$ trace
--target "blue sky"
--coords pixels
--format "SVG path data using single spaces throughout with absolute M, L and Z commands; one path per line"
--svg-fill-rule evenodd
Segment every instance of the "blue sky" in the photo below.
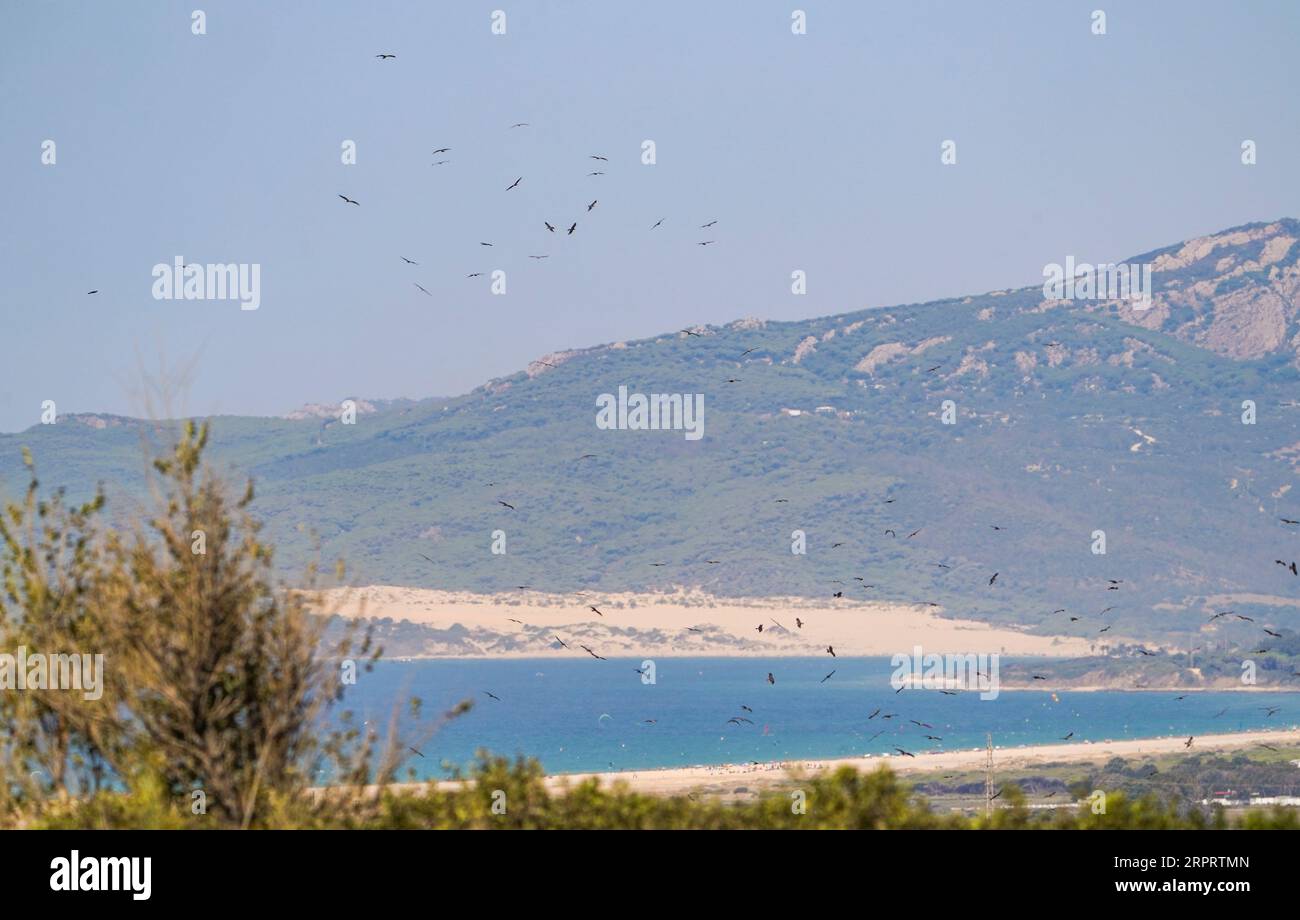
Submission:
M 65 411 L 143 412 L 141 374 L 187 367 L 177 407 L 191 413 L 277 414 L 312 400 L 457 394 L 547 352 L 753 316 L 792 319 L 1037 283 L 1047 262 L 1113 260 L 1245 222 L 1300 215 L 1299 4 L 1292 2 L 770 2 L 296 2 L 5 2 L 0 11 L 0 159 L 6 176 L 0 288 L 0 431 L 35 425 L 46 398 Z M 179 255 L 188 261 L 260 264 L 262 308 L 245 313 L 233 302 L 154 300 L 150 269 Z M 506 296 L 465 274 L 506 270 Z M 1090 10 L 1106 9 L 1108 35 L 1091 35 Z M 957 166 L 939 164 L 942 140 L 957 141 Z M 790 294 L 791 270 L 808 272 L 808 294 Z M 1240 143 L 1257 141 L 1258 165 L 1241 166 Z M 791 34 L 790 11 L 807 11 L 807 35 Z M 207 12 L 207 35 L 191 34 L 191 9 Z M 547 234 L 542 221 L 580 226 L 572 237 Z M 339 162 L 343 139 L 357 141 L 357 165 Z M 57 165 L 40 164 L 43 140 L 57 142 Z M 656 141 L 657 164 L 640 164 L 642 140 Z M 505 9 L 508 33 L 492 35 L 490 14 Z M 437 168 L 430 150 L 453 147 Z

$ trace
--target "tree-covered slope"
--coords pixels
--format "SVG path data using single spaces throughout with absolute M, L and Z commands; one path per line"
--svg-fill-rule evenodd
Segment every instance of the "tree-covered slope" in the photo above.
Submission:
M 1047 301 L 1038 287 L 791 322 L 745 321 L 557 354 L 458 398 L 372 405 L 351 424 L 320 418 L 214 418 L 213 457 L 233 473 L 257 479 L 257 506 L 286 573 L 298 572 L 315 553 L 347 560 L 354 581 L 477 590 L 658 590 L 686 584 L 729 595 L 802 594 L 936 602 L 951 614 L 1035 623 L 1085 636 L 1097 632 L 1097 611 L 1114 605 L 1129 634 L 1193 630 L 1216 603 L 1295 625 L 1300 580 L 1274 561 L 1300 558 L 1300 513 L 1294 488 L 1300 451 L 1300 376 L 1297 372 L 1300 224 L 1289 220 L 1240 228 L 1137 257 L 1155 265 L 1156 299 L 1148 311 L 1103 301 Z M 0 474 L 10 491 L 21 487 L 20 447 L 31 447 L 44 483 L 83 492 L 102 480 L 120 510 L 143 493 L 143 442 L 156 436 L 145 422 L 98 416 L 68 416 L 0 439 Z M 689 441 L 681 431 L 600 430 L 596 424 L 598 395 L 629 392 L 704 394 L 704 438 Z M 807 533 L 807 555 L 790 552 L 794 530 Z M 1257 423 L 1242 424 L 1243 401 L 1255 402 Z M 495 530 L 506 532 L 506 554 L 491 553 Z M 1106 554 L 1093 553 L 1094 531 L 1106 532 Z M 955 424 L 942 423 L 945 400 L 952 400 Z

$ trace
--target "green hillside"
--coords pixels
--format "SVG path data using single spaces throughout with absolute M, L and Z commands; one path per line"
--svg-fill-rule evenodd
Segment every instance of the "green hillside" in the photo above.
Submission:
M 346 558 L 353 581 L 470 590 L 660 590 L 688 584 L 723 595 L 832 595 L 940 603 L 948 614 L 1036 624 L 1062 632 L 1094 636 L 1103 606 L 1132 635 L 1184 634 L 1205 623 L 1206 597 L 1258 595 L 1229 605 L 1265 623 L 1299 624 L 1300 580 L 1274 561 L 1300 558 L 1300 529 L 1278 518 L 1300 519 L 1295 486 L 1300 447 L 1296 306 L 1300 224 L 1286 220 L 1241 228 L 1137 258 L 1156 262 L 1156 306 L 1141 315 L 1113 302 L 1045 302 L 1040 287 L 788 322 L 745 321 L 540 357 L 546 361 L 457 398 L 382 404 L 347 426 L 333 419 L 214 418 L 212 458 L 235 473 L 257 479 L 256 506 L 285 573 L 302 571 L 318 537 L 323 558 Z M 43 481 L 82 494 L 102 480 L 119 514 L 143 493 L 145 423 L 101 416 L 72 416 L 0 438 L 0 478 L 11 492 L 23 484 L 19 448 L 31 447 Z M 704 438 L 692 442 L 679 431 L 599 430 L 595 399 L 622 385 L 637 393 L 704 393 Z M 790 553 L 795 529 L 807 533 L 807 555 Z M 491 533 L 506 532 L 507 554 L 491 554 Z M 1242 401 L 1257 405 L 1258 424 L 1242 425 Z M 955 402 L 956 425 L 940 422 L 943 400 Z M 1106 555 L 1090 551 L 1095 530 L 1106 531 Z

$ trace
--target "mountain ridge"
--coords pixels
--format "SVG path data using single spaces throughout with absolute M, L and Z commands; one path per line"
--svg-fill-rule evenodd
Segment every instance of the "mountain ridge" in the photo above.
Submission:
M 257 503 L 286 574 L 301 570 L 314 552 L 298 525 L 319 535 L 324 556 L 347 558 L 358 582 L 494 592 L 523 584 L 550 591 L 707 589 L 721 595 L 787 594 L 940 603 L 953 614 L 1087 635 L 1119 593 L 1129 633 L 1175 629 L 1199 634 L 1208 597 L 1252 597 L 1242 609 L 1294 623 L 1295 583 L 1272 560 L 1296 558 L 1296 534 L 1276 519 L 1300 519 L 1292 488 L 1300 466 L 1300 417 L 1294 406 L 1300 375 L 1300 221 L 1285 219 L 1244 225 L 1152 250 L 1129 261 L 1152 262 L 1155 291 L 1148 311 L 1114 300 L 1045 301 L 1041 285 L 788 321 L 749 319 L 557 352 L 454 398 L 378 401 L 351 426 L 322 418 L 214 417 L 212 458 L 231 474 L 257 479 Z M 147 423 L 80 424 L 40 426 L 0 438 L 0 480 L 12 491 L 22 483 L 17 448 L 31 445 L 44 479 L 83 493 L 99 482 L 140 495 L 140 432 L 158 427 Z M 597 430 L 595 399 L 622 386 L 640 392 L 705 393 L 705 436 L 696 444 L 670 432 Z M 1092 533 L 1107 531 L 1108 555 L 1092 554 Z M 795 529 L 807 535 L 807 555 L 790 553 Z M 1257 424 L 1239 422 L 1247 398 L 1256 404 Z M 489 551 L 496 530 L 506 532 L 506 554 Z M 1061 624 L 1049 611 L 1063 607 L 1081 619 Z M 1119 592 L 1107 592 L 1107 578 L 1124 581 Z M 942 423 L 947 399 L 954 424 Z

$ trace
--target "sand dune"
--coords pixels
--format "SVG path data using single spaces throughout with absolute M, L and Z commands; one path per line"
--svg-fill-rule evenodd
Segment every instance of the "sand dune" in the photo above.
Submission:
M 586 643 L 605 657 L 631 655 L 797 656 L 825 654 L 826 645 L 833 644 L 838 655 L 859 656 L 908 653 L 919 643 L 927 653 L 999 653 L 1009 655 L 1079 656 L 1089 654 L 1089 642 L 1085 638 L 1044 636 L 937 614 L 943 609 L 920 605 L 795 598 L 723 599 L 693 591 L 649 595 L 617 594 L 555 595 L 529 591 L 484 595 L 389 586 L 326 591 L 326 604 L 346 616 L 389 617 L 452 632 L 432 635 L 418 657 L 514 657 L 586 655 L 577 645 Z M 552 640 L 556 633 L 571 646 L 567 651 Z

